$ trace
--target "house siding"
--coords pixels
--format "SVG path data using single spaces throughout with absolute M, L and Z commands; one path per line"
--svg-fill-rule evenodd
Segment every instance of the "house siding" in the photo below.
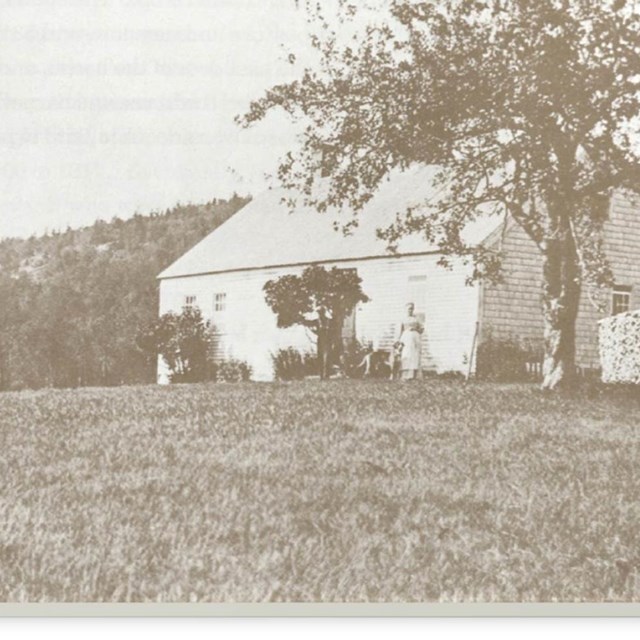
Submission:
M 480 341 L 485 340 L 490 336 L 499 340 L 513 338 L 529 342 L 534 345 L 542 346 L 543 336 L 543 323 L 541 311 L 542 259 L 536 246 L 518 225 L 510 225 L 500 241 L 504 257 L 503 264 L 504 281 L 497 285 L 482 284 L 480 320 Z M 615 193 L 610 202 L 609 219 L 605 227 L 605 251 L 611 265 L 616 283 L 631 286 L 631 308 L 640 308 L 640 202 L 634 204 L 629 196 L 623 193 Z M 585 289 L 582 293 L 576 325 L 576 361 L 578 366 L 587 369 L 599 368 L 597 321 L 611 313 L 610 303 L 605 313 L 598 312 Z
M 460 263 L 449 271 L 437 265 L 438 255 L 375 258 L 342 262 L 335 266 L 356 268 L 362 280 L 362 288 L 371 301 L 358 306 L 355 317 L 356 338 L 364 342 L 372 342 L 375 348 L 389 350 L 395 340 L 406 302 L 415 302 L 417 312 L 425 314 L 425 331 L 423 335 L 423 368 L 439 372 L 452 370 L 465 371 L 472 347 L 478 311 L 478 288 L 466 286 L 468 268 Z M 264 300 L 263 287 L 266 281 L 290 273 L 300 273 L 303 267 L 284 267 L 163 279 L 160 283 L 160 314 L 181 309 L 187 296 L 196 296 L 196 303 L 206 319 L 211 320 L 219 339 L 215 358 L 239 358 L 251 363 L 255 379 L 268 380 L 273 378 L 271 354 L 281 348 L 292 346 L 302 351 L 315 349 L 313 337 L 304 327 L 277 328 L 275 316 Z M 218 315 L 214 311 L 214 293 L 226 293 L 226 310 Z M 158 372 L 160 382 L 166 381 L 167 371 L 160 361 Z
M 616 284 L 631 286 L 630 309 L 640 309 L 640 196 L 627 195 L 619 192 L 613 198 L 611 204 L 611 220 L 605 241 L 605 248 L 613 270 Z
M 375 348 L 389 350 L 397 337 L 407 301 L 415 304 L 417 314 L 424 314 L 425 329 L 422 346 L 422 369 L 441 373 L 445 371 L 465 371 L 471 352 L 478 311 L 478 288 L 465 285 L 469 268 L 458 262 L 450 271 L 437 265 L 438 255 L 420 257 L 383 259 L 361 264 L 358 268 L 358 272 L 363 281 L 363 290 L 371 298 L 371 302 L 361 305 L 356 316 L 356 332 L 360 340 L 373 342 Z M 424 280 L 418 280 L 419 276 L 425 276 Z

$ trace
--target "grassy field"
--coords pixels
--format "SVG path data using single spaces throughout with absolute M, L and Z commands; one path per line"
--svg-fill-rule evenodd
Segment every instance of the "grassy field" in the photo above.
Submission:
M 0 601 L 640 601 L 640 392 L 583 390 L 576 397 L 543 395 L 533 387 L 430 381 L 408 384 L 335 380 L 325 383 L 210 385 L 38 391 L 0 394 Z

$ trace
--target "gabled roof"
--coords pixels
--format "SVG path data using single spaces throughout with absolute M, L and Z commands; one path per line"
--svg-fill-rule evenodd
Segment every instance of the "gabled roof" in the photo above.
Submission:
M 414 206 L 438 198 L 438 190 L 432 186 L 437 167 L 416 166 L 393 176 L 381 186 L 376 194 L 358 215 L 359 224 L 349 236 L 334 228 L 333 222 L 337 221 L 342 225 L 352 219 L 351 212 L 332 212 L 320 213 L 299 203 L 293 211 L 281 200 L 291 195 L 285 189 L 268 190 L 255 198 L 161 273 L 158 277 L 162 279 L 202 274 L 281 266 L 340 261 L 389 256 L 438 252 L 438 248 L 418 234 L 407 236 L 399 241 L 396 254 L 390 254 L 384 241 L 377 238 L 376 229 L 390 226 L 398 213 L 403 214 L 409 206 Z M 501 224 L 502 216 L 490 216 L 475 221 L 465 231 L 465 240 L 472 244 L 479 244 Z

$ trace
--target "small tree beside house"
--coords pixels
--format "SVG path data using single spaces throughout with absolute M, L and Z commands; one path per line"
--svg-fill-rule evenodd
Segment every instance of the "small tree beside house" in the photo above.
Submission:
M 315 265 L 307 268 L 299 275 L 288 274 L 277 279 L 268 281 L 264 286 L 265 298 L 267 303 L 277 316 L 278 327 L 285 328 L 297 325 L 306 327 L 315 334 L 321 379 L 326 379 L 330 375 L 331 357 L 339 345 L 342 327 L 346 317 L 354 310 L 357 304 L 370 300 L 361 289 L 361 279 L 354 270 L 335 268 L 327 269 Z
M 154 357 L 161 356 L 170 370 L 170 378 L 172 382 L 197 382 L 202 381 L 210 377 L 210 366 L 208 356 L 212 341 L 211 325 L 203 319 L 201 312 L 197 307 L 185 307 L 180 314 L 172 312 L 165 313 L 151 326 L 140 333 L 137 340 L 139 347 Z

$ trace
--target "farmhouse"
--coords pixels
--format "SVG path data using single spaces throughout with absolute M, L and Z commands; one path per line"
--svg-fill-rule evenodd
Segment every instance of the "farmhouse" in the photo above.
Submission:
M 537 249 L 520 228 L 502 216 L 486 216 L 465 229 L 465 241 L 494 248 L 504 254 L 504 280 L 500 285 L 466 284 L 472 267 L 454 259 L 449 268 L 440 267 L 438 248 L 419 235 L 404 237 L 392 254 L 375 231 L 392 223 L 397 214 L 439 195 L 433 184 L 435 168 L 417 167 L 397 175 L 384 185 L 358 216 L 359 224 L 348 236 L 334 229 L 333 221 L 343 224 L 352 218 L 346 213 L 321 213 L 300 205 L 292 211 L 282 200 L 286 193 L 275 188 L 257 197 L 160 274 L 160 314 L 198 305 L 205 318 L 211 320 L 217 334 L 215 359 L 238 358 L 252 365 L 254 379 L 270 380 L 273 376 L 271 354 L 290 345 L 304 352 L 314 349 L 311 335 L 302 327 L 278 329 L 275 316 L 264 300 L 263 284 L 286 273 L 298 273 L 310 263 L 356 270 L 371 301 L 360 305 L 345 323 L 342 337 L 373 343 L 374 348 L 391 349 L 406 302 L 413 302 L 425 325 L 422 348 L 422 367 L 429 372 L 468 371 L 474 362 L 477 345 L 488 339 L 518 339 L 541 345 L 542 325 L 540 306 L 541 261 Z M 622 194 L 613 197 L 606 245 L 616 279 L 608 313 L 617 313 L 640 304 L 640 223 L 635 209 Z M 577 325 L 578 366 L 597 369 L 597 321 L 602 317 L 584 295 Z M 158 382 L 167 382 L 167 370 L 160 361 Z

